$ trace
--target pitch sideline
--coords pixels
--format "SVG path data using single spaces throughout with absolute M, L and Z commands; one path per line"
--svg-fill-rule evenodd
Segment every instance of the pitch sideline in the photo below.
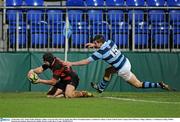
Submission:
M 111 97 L 102 97 L 102 98 L 116 100 L 120 100 L 127 101 L 140 102 L 154 103 L 158 103 L 169 104 L 180 104 L 180 102 L 163 102 L 159 101 L 145 100 L 135 99 L 125 98 Z

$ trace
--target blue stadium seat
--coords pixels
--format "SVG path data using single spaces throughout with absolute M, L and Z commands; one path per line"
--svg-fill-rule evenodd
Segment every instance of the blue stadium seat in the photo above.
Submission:
M 180 37 L 179 39 L 180 35 L 180 10 L 172 10 L 169 12 L 171 27 L 172 25 L 172 32 L 173 44 L 176 45 L 180 45 Z
M 170 21 L 172 25 L 176 25 L 176 23 L 180 23 L 180 10 L 170 10 L 169 14 L 170 18 Z
M 140 22 L 136 24 L 135 27 L 135 46 L 137 47 L 144 46 L 142 47 L 147 47 L 148 45 L 149 34 L 148 31 L 148 24 L 145 22 Z
M 49 10 L 47 11 L 48 23 L 52 24 L 53 23 L 57 23 L 63 21 L 63 14 L 62 10 Z
M 30 26 L 31 40 L 32 47 L 43 47 L 47 45 L 48 43 L 48 27 L 46 22 L 40 21 L 42 22 L 40 22 L 37 24 L 32 25 Z
M 110 24 L 114 23 L 118 23 L 122 21 L 124 21 L 125 17 L 124 18 L 124 14 L 122 10 L 108 10 L 108 14 L 107 12 L 109 22 Z
M 48 20 L 49 26 L 49 37 L 51 41 L 50 45 L 52 46 L 50 47 L 56 47 L 54 48 L 63 47 L 65 44 L 65 37 L 63 33 L 64 28 L 65 24 L 65 22 L 63 20 L 63 11 L 61 10 L 48 10 L 47 13 Z
M 144 6 L 145 4 L 145 0 L 126 0 L 127 7 L 128 6 Z
M 179 48 L 180 44 L 180 30 L 178 33 L 173 35 L 173 42 L 174 46 L 178 46 Z
M 104 36 L 106 40 L 110 38 L 108 37 L 109 31 L 109 26 L 108 22 L 104 21 L 100 21 L 96 23 L 91 25 L 90 27 L 90 31 L 92 34 L 93 35 L 99 34 L 104 35 Z
M 106 6 L 124 6 L 124 0 L 106 0 Z
M 72 41 L 73 47 L 82 47 L 87 43 L 89 36 L 88 35 L 89 31 L 88 30 L 88 26 L 87 22 L 83 21 L 85 22 L 79 22 L 75 25 L 72 26 L 72 33 L 73 31 L 72 37 Z
M 56 47 L 54 48 L 59 47 L 64 47 L 65 45 L 65 37 L 63 33 L 56 33 L 52 34 L 52 42 L 51 43 L 52 47 Z
M 66 5 L 67 6 L 85 6 L 84 1 L 82 0 L 67 0 Z
M 6 0 L 6 6 L 22 6 L 23 4 L 23 0 Z
M 129 22 L 132 23 L 133 17 L 133 12 L 135 16 L 135 23 L 139 23 L 140 22 L 145 21 L 144 15 L 144 11 L 142 10 L 130 10 L 128 13 Z
M 83 11 L 81 10 L 69 10 L 68 13 L 68 18 L 71 24 L 75 24 L 79 22 L 82 22 L 83 20 Z
M 88 6 L 103 6 L 104 4 L 104 0 L 86 0 L 87 7 Z
M 7 10 L 6 16 L 7 14 L 7 20 L 8 24 L 12 24 L 17 22 L 17 18 L 18 16 L 18 20 L 19 22 L 23 21 L 23 14 L 22 10 Z
M 112 24 L 112 26 L 111 31 L 113 31 L 109 33 L 112 33 L 112 37 L 114 41 L 115 41 L 118 46 L 123 47 L 127 47 L 129 45 L 128 40 L 128 29 L 129 31 L 128 27 L 128 23 L 124 22 L 118 22 L 120 23 L 116 23 Z
M 64 21 L 60 21 L 60 22 L 52 24 L 50 24 L 50 32 L 49 30 L 50 34 L 50 38 L 52 47 L 58 47 L 66 45 L 65 44 L 65 39 L 64 32 L 65 22 Z
M 151 37 L 152 37 L 154 41 L 154 45 L 161 46 L 165 46 L 169 45 L 169 33 L 168 29 L 169 31 L 169 27 L 168 23 L 164 22 L 161 23 L 160 21 L 158 24 L 154 25 L 152 25 L 152 29 L 151 32 L 152 30 L 151 35 L 152 33 Z
M 91 23 L 95 23 L 99 21 L 103 21 L 103 11 L 101 10 L 88 10 L 88 18 L 90 22 Z
M 43 14 L 42 10 L 29 10 L 27 13 L 27 19 L 29 24 L 38 24 L 41 20 L 42 22 L 42 18 Z
M 146 0 L 147 6 L 165 6 L 165 0 Z
M 82 34 L 76 33 L 78 34 L 72 34 L 72 37 L 73 47 L 84 47 L 84 46 L 88 41 L 88 34 Z
M 180 0 L 167 0 L 167 5 L 170 6 L 180 6 Z
M 20 48 L 22 47 L 26 47 L 25 46 L 27 43 L 26 37 L 27 33 L 26 28 L 26 23 L 24 22 L 20 22 L 18 28 L 18 33 L 19 31 L 18 36 L 19 34 L 18 43 Z M 17 34 L 16 30 L 17 32 L 16 28 L 17 30 L 16 23 L 13 24 L 10 24 L 8 30 L 10 45 L 11 47 L 15 47 L 16 43 L 16 35 L 17 37 L 16 32 Z
M 28 6 L 43 6 L 44 2 L 44 0 L 25 0 L 25 4 Z
M 148 14 L 148 17 L 149 21 L 151 24 L 154 23 L 164 22 L 165 20 L 165 12 L 162 10 L 150 10 Z

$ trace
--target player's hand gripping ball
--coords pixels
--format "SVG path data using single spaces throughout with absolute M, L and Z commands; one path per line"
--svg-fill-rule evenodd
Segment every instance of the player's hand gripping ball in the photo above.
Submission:
M 37 81 L 39 78 L 37 74 L 33 72 L 34 73 L 30 73 L 28 76 L 28 79 L 32 82 L 30 83 L 37 84 Z

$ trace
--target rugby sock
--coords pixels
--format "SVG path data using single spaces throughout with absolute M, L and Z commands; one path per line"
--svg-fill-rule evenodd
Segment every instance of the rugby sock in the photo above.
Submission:
M 143 82 L 143 86 L 141 87 L 146 88 L 161 88 L 160 84 L 158 83 L 149 82 L 145 81 L 147 82 Z
M 104 91 L 104 89 L 108 86 L 109 82 L 110 81 L 108 81 L 103 78 L 103 80 L 98 83 L 98 87 L 100 91 Z

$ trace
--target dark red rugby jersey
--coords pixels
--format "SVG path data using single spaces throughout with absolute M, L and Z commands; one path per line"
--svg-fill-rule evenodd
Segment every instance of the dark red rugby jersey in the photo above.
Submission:
M 51 66 L 46 66 L 48 65 L 44 64 L 42 66 L 45 71 L 48 67 L 53 73 L 53 78 L 57 80 L 61 80 L 59 79 L 67 81 L 72 80 L 74 76 L 77 77 L 78 77 L 76 73 L 73 71 L 71 67 L 69 67 L 69 68 L 64 65 L 63 64 L 61 61 L 56 58 L 55 59 L 52 64 Z

